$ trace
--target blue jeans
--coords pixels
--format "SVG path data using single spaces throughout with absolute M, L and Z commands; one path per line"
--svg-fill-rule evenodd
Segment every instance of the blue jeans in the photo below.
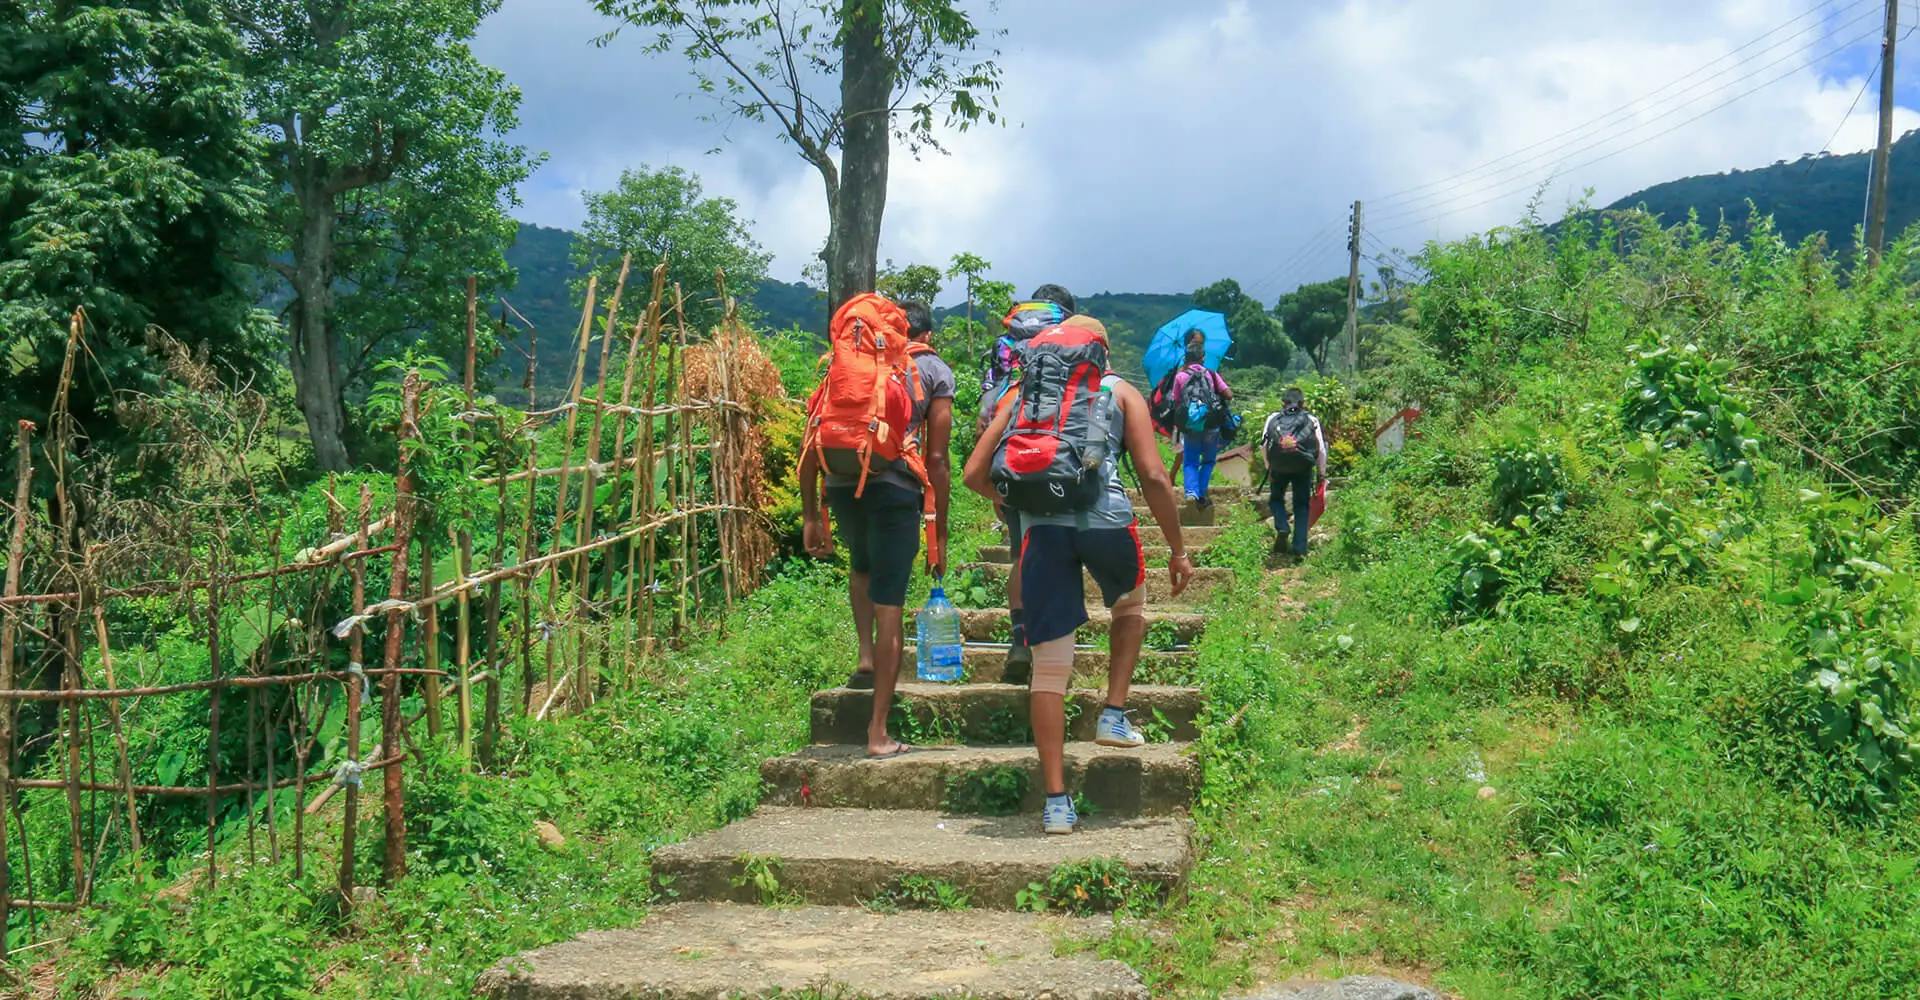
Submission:
M 1210 431 L 1202 434 L 1185 436 L 1183 446 L 1183 475 L 1184 491 L 1187 495 L 1203 498 L 1207 496 L 1211 477 L 1215 466 L 1220 448 L 1220 438 L 1217 432 Z
M 1272 481 L 1272 491 L 1270 495 L 1270 508 L 1273 514 L 1277 541 L 1287 537 L 1289 530 L 1289 516 L 1285 501 L 1287 493 L 1291 493 L 1293 515 L 1291 527 L 1293 554 L 1304 556 L 1307 552 L 1311 501 L 1315 483 L 1315 471 L 1311 469 L 1302 472 L 1275 474 Z

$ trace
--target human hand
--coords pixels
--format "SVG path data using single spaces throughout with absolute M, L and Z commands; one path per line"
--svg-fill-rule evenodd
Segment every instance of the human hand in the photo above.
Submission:
M 1169 563 L 1169 571 L 1171 590 L 1171 596 L 1178 596 L 1184 591 L 1196 574 L 1195 567 L 1186 553 L 1182 552 L 1171 556 Z
M 833 556 L 835 549 L 831 530 L 824 517 L 816 516 L 803 519 L 803 547 L 811 555 L 817 558 L 826 559 Z

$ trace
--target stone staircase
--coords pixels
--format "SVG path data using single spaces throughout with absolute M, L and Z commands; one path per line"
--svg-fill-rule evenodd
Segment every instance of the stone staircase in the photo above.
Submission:
M 803 992 L 881 998 L 951 997 L 1137 1000 L 1148 995 L 1133 969 L 1062 942 L 1099 940 L 1110 925 L 1108 918 L 1010 912 L 1022 891 L 1067 864 L 1116 860 L 1140 891 L 1177 896 L 1192 862 L 1188 810 L 1199 787 L 1199 768 L 1190 750 L 1202 704 L 1199 689 L 1175 682 L 1191 678 L 1194 654 L 1186 649 L 1206 626 L 1197 606 L 1230 582 L 1225 571 L 1203 571 L 1177 605 L 1167 603 L 1164 539 L 1143 524 L 1142 541 L 1162 548 L 1150 561 L 1150 635 L 1176 648 L 1144 651 L 1129 704 L 1154 741 L 1140 750 L 1103 749 L 1090 741 L 1102 702 L 1108 657 L 1102 637 L 1111 617 L 1091 606 L 1068 700 L 1067 784 L 1086 806 L 1079 832 L 1050 838 L 1038 830 L 1042 789 L 1029 726 L 1026 687 L 1001 683 L 1009 625 L 1006 608 L 963 609 L 966 679 L 957 685 L 902 683 L 895 699 L 893 734 L 920 749 L 877 762 L 863 753 L 872 693 L 841 688 L 816 692 L 811 704 L 811 747 L 762 763 L 765 798 L 748 818 L 656 851 L 651 861 L 657 886 L 677 903 L 657 908 L 634 929 L 595 932 L 502 962 L 480 979 L 480 994 L 504 1000 L 674 1000 Z M 935 884 L 968 897 L 969 910 L 882 912 L 871 903 L 904 887 Z M 1009 553 L 1005 545 L 984 547 L 972 565 L 1004 579 Z M 1190 550 L 1212 541 L 1218 528 L 1189 529 Z M 912 678 L 913 649 L 909 645 L 902 678 Z

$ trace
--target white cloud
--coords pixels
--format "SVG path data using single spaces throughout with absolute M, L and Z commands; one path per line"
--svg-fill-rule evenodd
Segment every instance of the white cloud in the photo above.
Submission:
M 1571 0 L 1268 2 L 1113 3 L 1109 0 L 1006 1 L 992 17 L 1005 22 L 1002 107 L 1014 124 L 953 136 L 950 156 L 895 154 L 881 256 L 934 264 L 965 248 L 996 262 L 996 275 L 1024 286 L 1055 279 L 1078 289 L 1185 290 L 1230 273 L 1272 298 L 1285 282 L 1345 272 L 1341 225 L 1351 199 L 1366 198 L 1382 239 L 1403 247 L 1513 220 L 1541 182 L 1550 209 L 1592 186 L 1603 203 L 1665 179 L 1794 158 L 1828 141 L 1874 61 L 1872 40 L 1828 54 L 1878 26 L 1876 0 L 1838 0 L 1722 62 L 1737 46 L 1809 12 L 1812 0 L 1617 0 L 1605 6 Z M 556 225 L 577 221 L 579 189 L 606 186 L 624 165 L 676 163 L 701 173 L 710 190 L 739 200 L 784 277 L 795 277 L 825 236 L 825 206 L 816 174 L 760 125 L 709 125 L 677 57 L 644 55 L 637 35 L 596 50 L 584 43 L 607 23 L 568 5 L 510 0 L 477 46 L 528 90 L 521 141 L 555 154 L 526 196 L 530 218 Z M 1381 195 L 1440 180 L 1578 125 L 1710 62 L 1711 67 L 1606 127 L 1529 150 L 1539 160 L 1381 203 Z M 1868 94 L 1840 128 L 1836 152 L 1872 142 L 1874 94 Z M 1785 78 L 1633 149 L 1629 148 L 1777 75 Z M 1896 130 L 1920 126 L 1920 114 L 1900 108 Z M 1319 253 L 1297 253 L 1329 225 Z

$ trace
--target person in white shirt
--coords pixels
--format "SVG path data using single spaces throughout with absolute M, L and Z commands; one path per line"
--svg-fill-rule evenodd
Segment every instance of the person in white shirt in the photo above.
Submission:
M 1327 465 L 1327 448 L 1320 421 L 1304 408 L 1304 395 L 1298 387 L 1288 387 L 1282 395 L 1283 409 L 1267 416 L 1263 428 L 1262 443 L 1271 481 L 1270 505 L 1276 533 L 1272 551 L 1277 555 L 1289 552 L 1288 539 L 1291 527 L 1291 554 L 1298 558 L 1307 554 L 1311 501 L 1316 485 L 1316 477 L 1325 478 Z M 1286 501 L 1290 493 L 1292 510 L 1291 525 Z

